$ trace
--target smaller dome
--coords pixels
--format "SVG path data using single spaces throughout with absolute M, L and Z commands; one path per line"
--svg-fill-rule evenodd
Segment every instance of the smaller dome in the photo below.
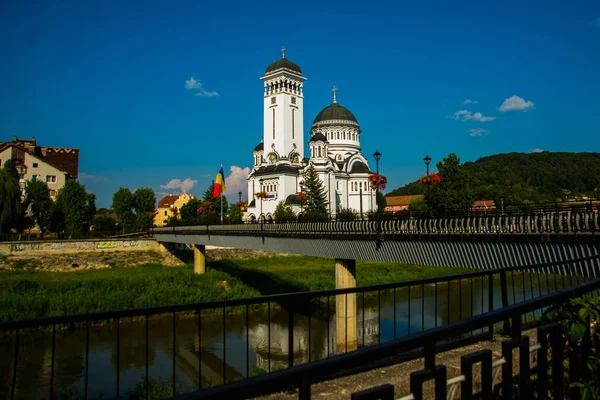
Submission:
M 314 134 L 309 141 L 309 142 L 313 142 L 320 141 L 327 142 L 327 139 L 325 135 L 319 132 L 315 134 Z
M 370 173 L 369 167 L 364 163 L 360 161 L 357 161 L 352 165 L 350 173 Z
M 264 143 L 262 142 L 258 144 L 254 149 L 255 153 L 257 151 L 263 151 L 264 149 Z
M 284 68 L 291 70 L 300 74 L 302 74 L 302 71 L 300 67 L 296 64 L 285 58 L 282 58 L 270 64 L 267 68 L 265 74 Z

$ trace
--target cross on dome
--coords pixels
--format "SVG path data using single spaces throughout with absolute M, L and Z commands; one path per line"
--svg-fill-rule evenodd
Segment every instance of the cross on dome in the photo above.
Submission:
M 336 94 L 336 92 L 339 90 L 335 85 L 332 90 L 330 91 L 332 91 L 334 95 L 333 96 L 333 103 L 337 103 Z
M 285 50 L 286 50 L 285 46 L 282 46 L 281 50 L 282 54 L 282 58 L 285 58 Z

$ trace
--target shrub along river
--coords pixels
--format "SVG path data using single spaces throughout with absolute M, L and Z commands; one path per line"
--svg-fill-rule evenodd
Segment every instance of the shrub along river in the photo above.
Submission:
M 118 327 L 115 322 L 89 327 L 89 335 L 84 327 L 72 329 L 57 329 L 54 350 L 52 344 L 52 330 L 21 330 L 19 335 L 16 378 L 14 374 L 15 335 L 0 337 L 0 398 L 10 398 L 12 383 L 16 379 L 15 398 L 49 398 L 52 385 L 54 395 L 66 395 L 70 398 L 82 398 L 87 384 L 88 398 L 115 396 L 119 377 L 118 393 L 125 399 L 142 392 L 147 370 L 150 379 L 165 382 L 166 389 L 171 387 L 174 368 L 176 386 L 185 392 L 204 387 L 288 367 L 288 312 L 276 304 L 245 314 L 245 308 L 227 309 L 223 320 L 222 308 L 213 313 L 168 315 L 139 320 L 122 319 Z M 357 331 L 358 347 L 368 346 L 459 320 L 488 311 L 488 280 L 484 277 L 434 285 L 408 287 L 357 295 Z M 325 299 L 307 311 L 294 313 L 294 365 L 336 354 L 335 297 L 330 297 L 328 307 Z M 575 282 L 552 276 L 515 273 L 509 283 L 509 304 L 560 289 Z M 500 279 L 494 279 L 494 308 L 501 308 Z M 89 366 L 86 384 L 86 365 Z

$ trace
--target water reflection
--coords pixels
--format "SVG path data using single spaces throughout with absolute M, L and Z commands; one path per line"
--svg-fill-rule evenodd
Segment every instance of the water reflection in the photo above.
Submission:
M 272 306 L 271 310 L 264 309 L 248 314 L 228 309 L 224 319 L 221 311 L 214 314 L 176 316 L 175 325 L 171 314 L 145 321 L 122 320 L 119 329 L 121 341 L 117 341 L 117 326 L 113 323 L 89 328 L 89 351 L 86 358 L 87 333 L 85 327 L 77 330 L 57 330 L 53 366 L 51 330 L 43 332 L 22 331 L 19 337 L 15 398 L 49 398 L 52 380 L 54 394 L 68 392 L 83 393 L 86 385 L 86 361 L 89 366 L 87 378 L 87 389 L 90 396 L 114 397 L 119 377 L 119 396 L 124 396 L 139 383 L 145 380 L 147 364 L 150 378 L 172 381 L 175 373 L 175 382 L 187 391 L 240 379 L 250 375 L 288 367 L 289 348 L 288 311 Z M 460 320 L 489 310 L 488 278 L 475 278 L 441 284 L 420 286 L 357 295 L 357 339 L 359 347 L 375 344 Z M 337 352 L 334 297 L 312 308 L 310 319 L 307 312 L 294 314 L 293 345 L 294 365 L 327 357 Z M 509 278 L 512 303 L 550 292 L 576 282 L 541 278 L 535 274 L 517 274 Z M 13 336 L 0 339 L 0 398 L 10 398 L 16 340 Z M 493 308 L 501 308 L 499 281 L 494 281 Z M 148 329 L 148 340 L 146 344 L 146 322 Z

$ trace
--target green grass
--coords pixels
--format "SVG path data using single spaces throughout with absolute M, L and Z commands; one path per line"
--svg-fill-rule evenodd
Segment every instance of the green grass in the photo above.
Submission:
M 27 272 L 21 271 L 0 273 L 0 321 L 14 320 L 46 316 L 196 302 L 249 297 L 299 291 L 333 289 L 335 285 L 335 272 L 334 261 L 330 259 L 296 256 L 275 256 L 249 259 L 219 260 L 208 264 L 208 272 L 203 275 L 194 275 L 192 266 L 176 267 L 167 267 L 159 265 L 147 265 L 136 267 L 66 272 Z M 463 269 L 447 267 L 426 267 L 370 262 L 357 262 L 357 282 L 359 286 L 416 279 L 467 272 Z

